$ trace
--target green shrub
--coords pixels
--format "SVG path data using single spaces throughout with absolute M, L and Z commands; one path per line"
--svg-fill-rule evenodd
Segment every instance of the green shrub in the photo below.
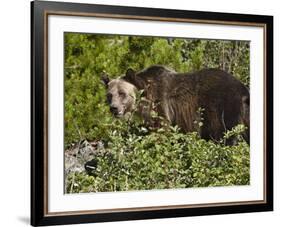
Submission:
M 249 146 L 241 137 L 244 127 L 240 124 L 232 130 L 226 133 L 224 139 L 217 143 L 201 139 L 196 132 L 186 134 L 180 132 L 178 126 L 161 128 L 151 132 L 139 123 L 133 121 L 130 123 L 119 120 L 115 120 L 110 129 L 108 140 L 104 141 L 106 145 L 96 158 L 98 165 L 94 169 L 90 175 L 83 173 L 74 173 L 69 175 L 67 181 L 67 192 L 73 192 L 123 191 L 132 190 L 143 190 L 156 189 L 179 188 L 199 187 L 237 185 L 244 185 L 249 184 L 249 162 Z M 230 135 L 236 137 L 238 142 L 233 146 L 225 146 L 225 139 Z

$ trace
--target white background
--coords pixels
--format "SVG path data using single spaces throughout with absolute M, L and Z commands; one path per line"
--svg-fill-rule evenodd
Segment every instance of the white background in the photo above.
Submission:
M 0 136 L 1 145 L 0 148 L 1 153 L 0 176 L 0 226 L 24 226 L 29 225 L 30 195 L 30 172 L 29 168 L 30 164 L 30 8 L 28 0 L 9 0 L 0 2 L 0 23 L 1 27 L 0 42 Z M 281 17 L 279 1 L 267 0 L 268 1 L 261 0 L 250 1 L 238 0 L 233 1 L 219 0 L 206 1 L 200 0 L 192 1 L 174 0 L 170 1 L 158 0 L 105 0 L 101 1 L 80 0 L 79 2 L 155 7 L 195 10 L 215 11 L 239 13 L 260 14 L 269 14 L 275 16 L 275 27 L 275 64 L 275 116 L 281 116 L 281 109 L 277 104 L 280 91 L 277 86 L 280 82 L 281 69 L 278 63 L 280 60 L 280 39 Z M 281 187 L 279 174 L 281 170 L 279 163 L 280 157 L 278 150 L 281 146 L 281 139 L 278 140 L 278 129 L 281 125 L 280 119 L 276 118 L 275 123 L 275 202 L 275 211 L 271 212 L 244 214 L 238 214 L 170 219 L 152 220 L 108 223 L 94 224 L 88 224 L 88 226 L 141 226 L 145 225 L 162 226 L 229 226 L 278 226 L 278 220 L 281 219 L 281 201 L 280 192 Z

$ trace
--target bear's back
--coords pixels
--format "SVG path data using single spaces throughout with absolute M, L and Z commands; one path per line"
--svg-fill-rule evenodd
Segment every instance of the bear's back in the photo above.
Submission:
M 178 73 L 163 66 L 154 65 L 135 74 L 131 81 L 138 89 L 143 89 L 146 98 L 156 103 L 157 112 L 174 124 L 178 125 L 184 132 L 196 131 L 200 131 L 200 135 L 204 138 L 218 139 L 221 138 L 224 132 L 239 124 L 244 123 L 249 129 L 249 91 L 240 81 L 230 74 L 224 71 L 217 69 L 205 69 L 189 73 Z M 199 108 L 204 109 L 203 118 L 203 127 L 199 128 L 193 123 L 201 119 L 197 112 Z M 249 132 L 247 130 L 246 138 Z

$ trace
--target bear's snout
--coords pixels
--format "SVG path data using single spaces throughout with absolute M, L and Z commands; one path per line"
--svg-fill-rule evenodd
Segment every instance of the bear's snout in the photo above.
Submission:
M 114 115 L 118 115 L 119 113 L 118 107 L 114 106 L 110 106 L 110 110 Z

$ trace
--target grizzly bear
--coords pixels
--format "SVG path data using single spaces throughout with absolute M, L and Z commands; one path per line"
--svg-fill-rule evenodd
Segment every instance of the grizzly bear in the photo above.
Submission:
M 127 115 L 134 109 L 137 91 L 142 91 L 146 101 L 141 104 L 137 111 L 148 123 L 151 110 L 155 111 L 172 125 L 178 125 L 183 132 L 189 132 L 196 131 L 200 134 L 201 138 L 219 141 L 227 130 L 231 130 L 235 126 L 239 124 L 244 124 L 247 128 L 243 135 L 244 139 L 249 143 L 249 128 L 250 124 L 249 117 L 249 103 L 250 101 L 249 92 L 246 86 L 233 76 L 226 72 L 218 69 L 204 69 L 196 72 L 186 73 L 178 73 L 163 66 L 159 65 L 153 65 L 139 72 L 129 69 L 123 77 L 116 79 L 109 80 L 107 76 L 103 76 L 103 80 L 107 88 L 107 100 L 110 106 L 111 112 L 117 117 L 122 117 Z M 203 124 L 199 127 L 195 123 L 201 120 Z M 202 114 L 197 110 L 202 110 Z

